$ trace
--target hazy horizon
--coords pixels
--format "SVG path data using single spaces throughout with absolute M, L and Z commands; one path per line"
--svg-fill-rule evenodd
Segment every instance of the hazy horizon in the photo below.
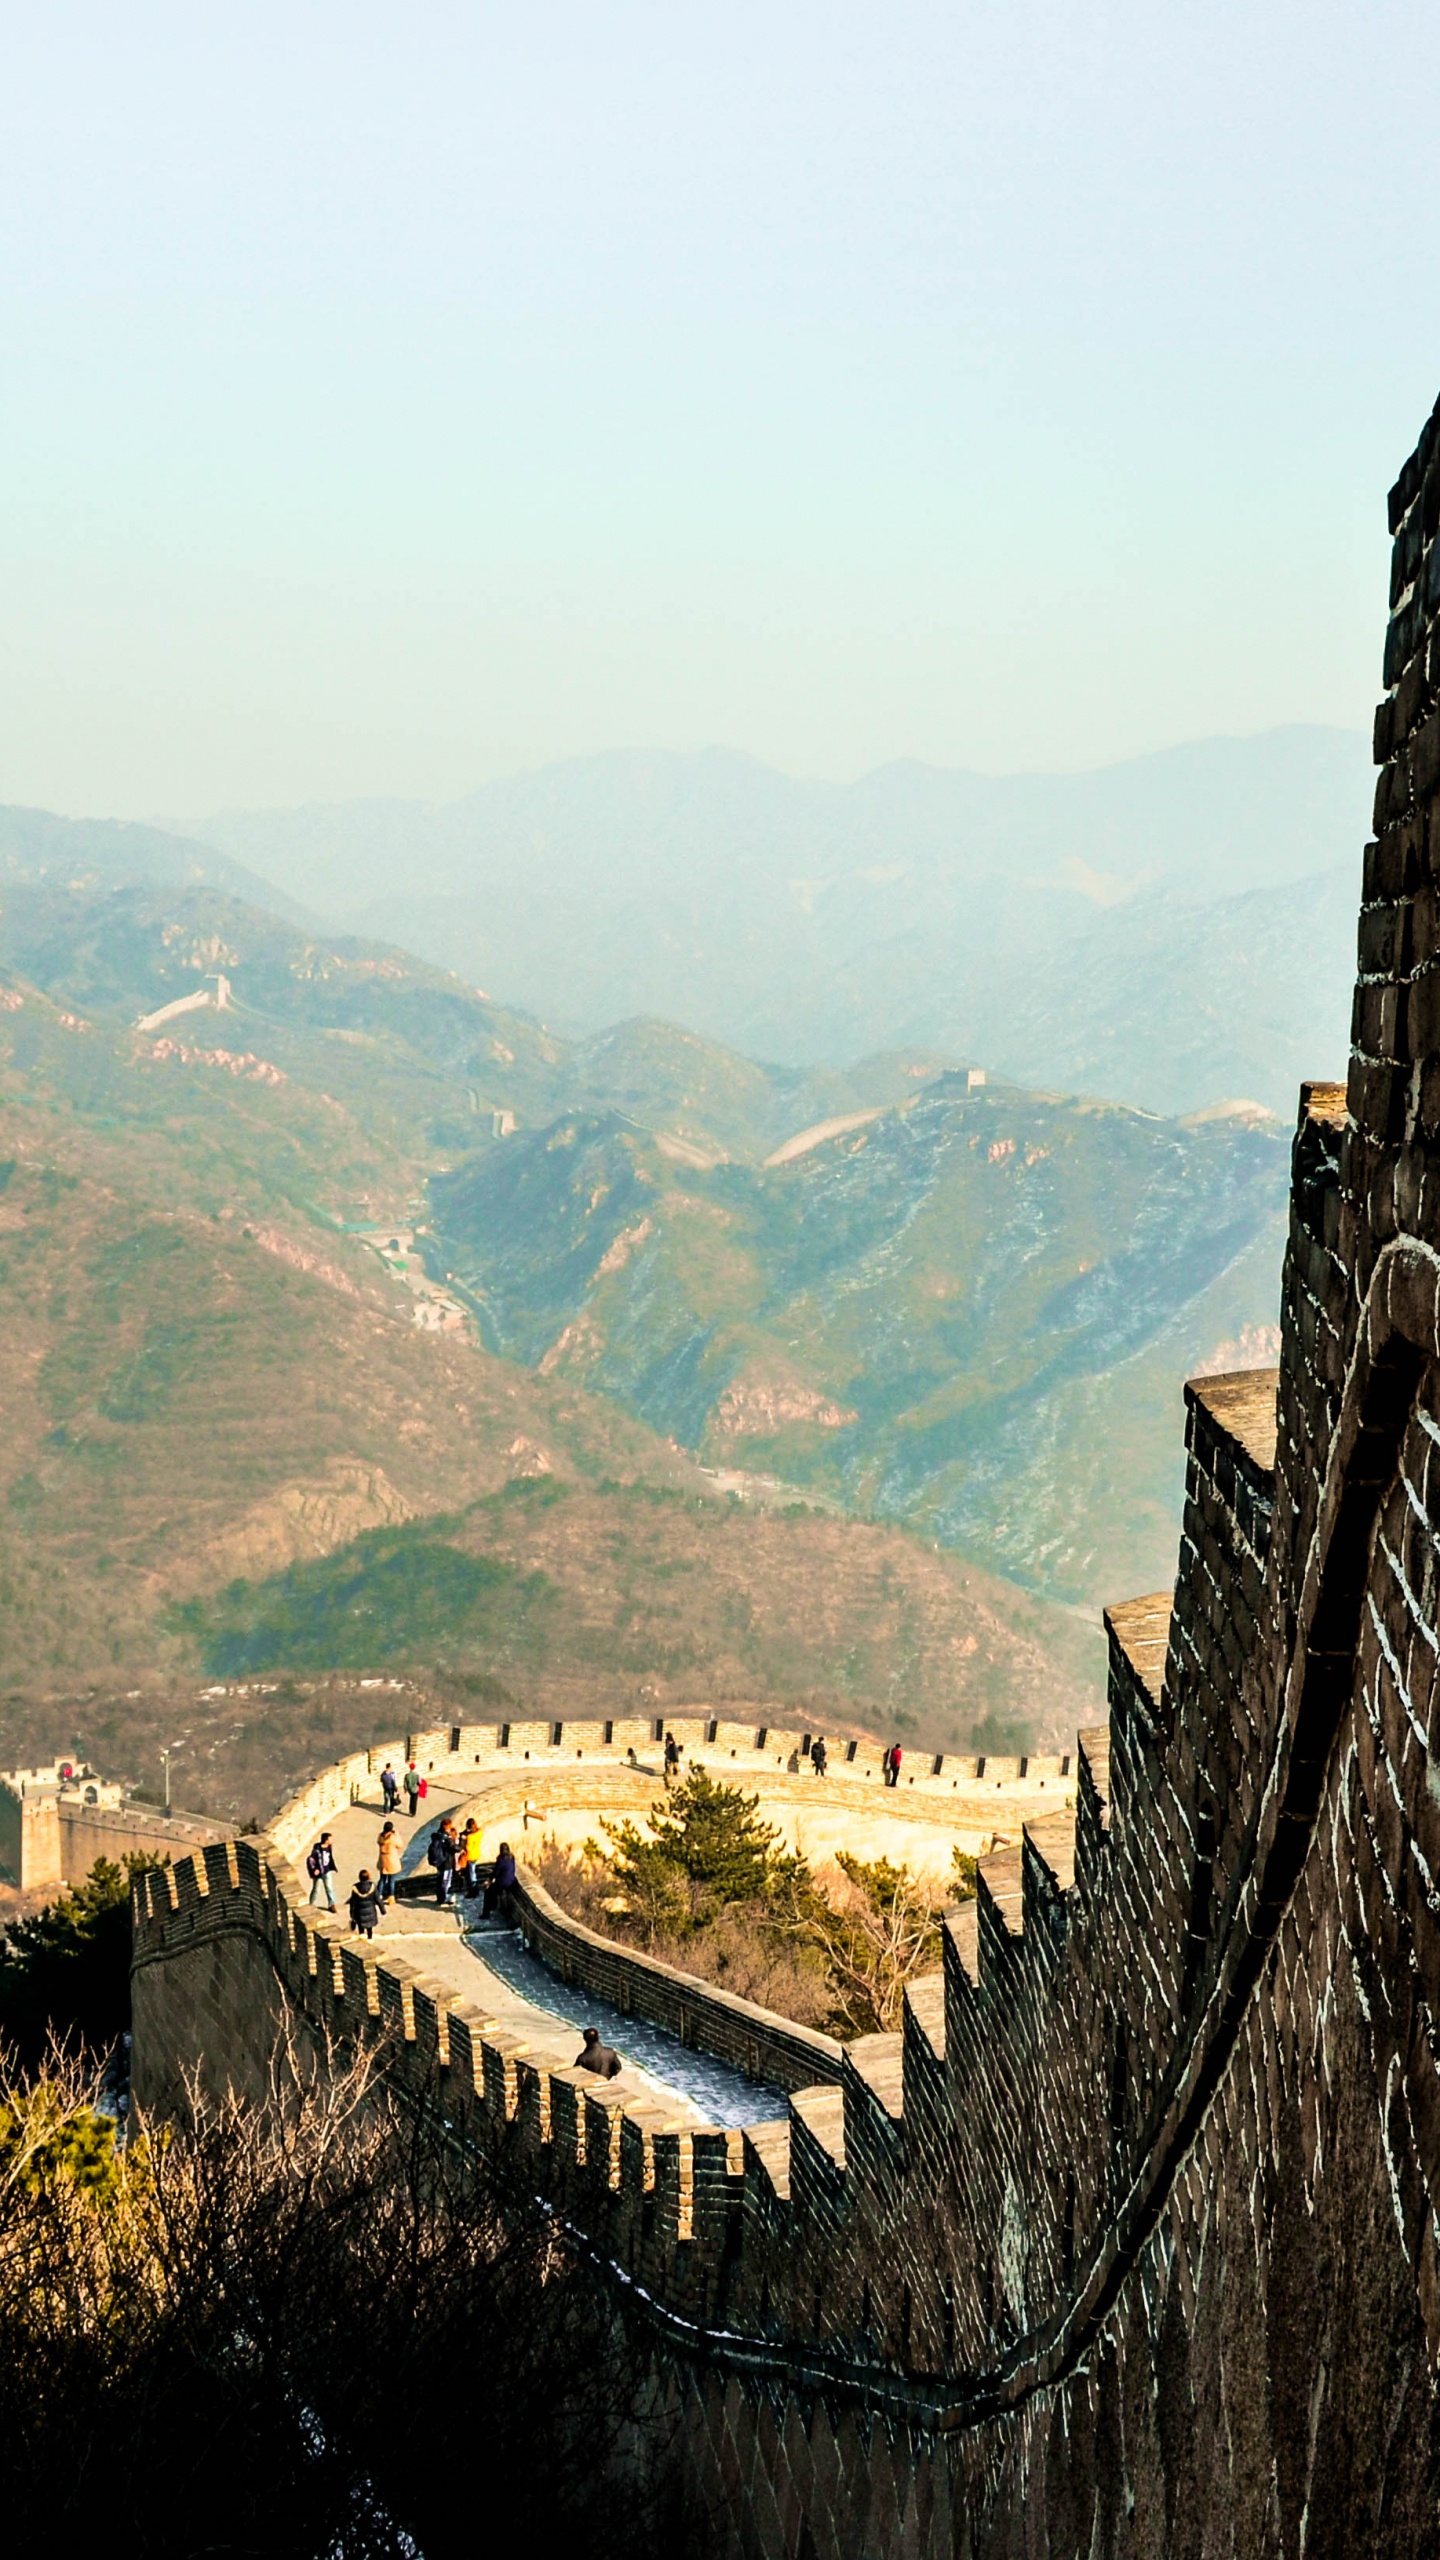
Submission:
M 493 780 L 604 751 L 689 753 L 715 740 L 792 775 L 843 781 L 899 760 L 992 774 L 1097 769 L 1184 741 L 1296 724 L 1367 727 L 1386 578 L 1382 492 L 1433 398 L 1440 283 L 1395 243 L 1427 236 L 1423 157 L 1394 147 L 1393 61 L 1418 95 L 1440 64 L 1440 22 L 1410 0 L 1376 8 L 1207 0 L 1178 19 L 1125 0 L 1091 18 L 1045 0 L 1020 23 L 979 6 L 910 0 L 879 18 L 853 0 L 671 12 L 629 0 L 598 18 L 565 0 L 525 13 L 444 5 L 402 18 L 371 0 L 217 18 L 146 0 L 120 18 L 86 0 L 14 24 L 0 115 L 0 413 L 13 499 L 0 540 L 0 800 L 100 817 L 271 808 L 383 797 L 449 802 Z
M 618 761 L 729 759 L 750 764 L 796 786 L 844 791 L 906 768 L 937 777 L 986 783 L 1083 781 L 1212 746 L 1244 745 L 1295 732 L 1317 731 L 1357 741 L 1369 752 L 1368 730 L 1338 723 L 1297 721 L 1271 724 L 1261 728 L 1173 738 L 1125 757 L 1067 766 L 1037 764 L 999 768 L 941 762 L 917 756 L 896 755 L 852 773 L 832 774 L 796 771 L 775 759 L 716 738 L 691 748 L 602 746 L 574 756 L 559 756 L 497 772 L 457 792 L 431 798 L 418 793 L 387 793 L 218 808 L 176 814 L 156 811 L 135 812 L 133 821 L 180 835 L 201 833 L 205 825 L 233 818 L 306 814 L 315 811 L 371 805 L 410 805 L 449 810 L 495 786 L 534 781 L 566 768 Z M 77 817 L 114 816 L 115 812 L 67 811 L 58 814 Z

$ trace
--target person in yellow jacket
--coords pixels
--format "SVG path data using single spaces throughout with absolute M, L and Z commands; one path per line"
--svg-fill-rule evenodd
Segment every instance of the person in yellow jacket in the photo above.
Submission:
M 465 1870 L 465 1890 L 471 1898 L 479 1892 L 478 1868 L 482 1858 L 483 1836 L 475 1817 L 472 1813 L 466 1819 L 461 1838 L 460 1853 Z
M 379 1901 L 382 1909 L 390 1903 L 394 1895 L 395 1881 L 401 1871 L 403 1853 L 400 1840 L 392 1822 L 387 1819 L 377 1840 L 377 1881 Z

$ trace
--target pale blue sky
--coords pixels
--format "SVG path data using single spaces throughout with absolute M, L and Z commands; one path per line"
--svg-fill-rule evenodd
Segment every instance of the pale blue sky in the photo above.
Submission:
M 1383 492 L 1440 386 L 1440 287 L 1422 103 L 1438 94 L 1440 15 L 1432 5 L 883 0 L 491 5 L 249 0 L 241 9 L 51 4 L 6 11 L 0 101 L 0 403 L 6 502 L 0 539 L 0 799 L 133 815 L 390 792 L 451 797 L 497 773 L 600 747 L 742 746 L 794 772 L 847 776 L 896 755 L 999 769 L 1088 765 L 1212 731 L 1369 718 L 1384 614 Z

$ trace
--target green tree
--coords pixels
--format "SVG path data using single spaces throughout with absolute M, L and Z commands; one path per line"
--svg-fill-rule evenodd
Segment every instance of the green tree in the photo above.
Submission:
M 952 1850 L 951 1875 L 951 1887 L 953 1898 L 957 1903 L 976 1898 L 979 1861 L 977 1856 L 965 1852 L 957 1846 Z
M 53 2080 L 41 2078 L 27 2087 L 18 2085 L 0 2093 L 0 2199 L 14 2189 L 33 2197 L 55 2182 L 65 2182 L 96 2199 L 109 2199 L 119 2190 L 120 2168 L 115 2146 L 116 2121 L 66 2097 Z
M 649 1838 L 630 1822 L 603 1824 L 614 1850 L 614 1879 L 651 1935 L 701 1927 L 729 1905 L 759 1901 L 802 1864 L 781 1852 L 781 1832 L 759 1819 L 758 1798 L 710 1779 L 698 1765 L 670 1797 L 657 1799 L 651 1808 Z
M 12 1924 L 0 1952 L 0 2039 L 27 2066 L 38 2064 L 51 2038 L 101 2054 L 129 2024 L 131 1939 L 130 1892 L 135 1874 L 163 1863 L 151 1856 L 130 1854 L 121 1865 L 101 1857 L 84 1881 L 35 1915 Z

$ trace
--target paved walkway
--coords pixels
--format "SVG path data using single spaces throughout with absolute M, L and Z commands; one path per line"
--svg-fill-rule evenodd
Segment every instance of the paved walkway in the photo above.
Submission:
M 785 2114 L 784 2097 L 748 2080 L 644 2021 L 629 2018 L 562 1985 L 524 1946 L 518 1932 L 479 1921 L 479 1905 L 462 1896 L 445 1909 L 432 1900 L 393 1902 L 375 1938 L 480 2009 L 488 2025 L 504 2031 L 549 2067 L 572 2067 L 577 2058 L 580 2025 L 594 2023 L 620 2054 L 625 2068 L 604 2086 L 616 2099 L 643 2097 L 666 2108 L 675 2123 L 740 2125 Z M 384 1816 L 377 1784 L 373 1797 L 339 1812 L 329 1824 L 337 1858 L 336 1907 L 343 1916 L 349 1892 L 362 1865 L 376 1874 L 376 1847 Z M 425 1849 L 436 1824 L 458 1805 L 473 1802 L 478 1790 L 469 1780 L 463 1790 L 434 1782 L 413 1825 L 403 1807 L 393 1818 L 404 1847 L 402 1875 L 432 1877 Z M 495 1964 L 486 1963 L 483 1948 L 493 1934 Z

